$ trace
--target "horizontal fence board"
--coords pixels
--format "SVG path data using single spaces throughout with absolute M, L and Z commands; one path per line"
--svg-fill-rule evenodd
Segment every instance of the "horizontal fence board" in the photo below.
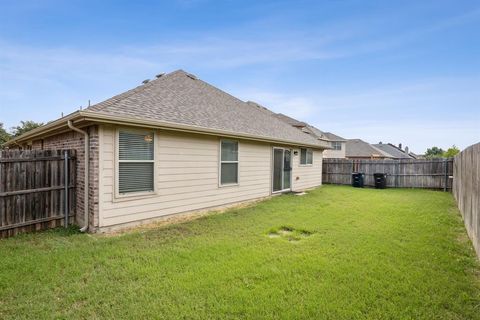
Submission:
M 18 233 L 55 227 L 64 224 L 66 206 L 65 205 L 65 178 L 68 177 L 68 212 L 73 213 L 75 206 L 75 150 L 8 150 L 0 152 L 0 237 L 8 237 Z M 68 173 L 65 172 L 65 151 L 67 151 Z
M 58 186 L 54 187 L 49 187 L 34 189 L 21 190 L 17 191 L 6 192 L 0 193 L 0 197 L 3 197 L 15 195 L 20 195 L 33 193 L 42 192 L 62 190 L 66 188 L 63 186 Z M 75 188 L 75 186 L 71 185 L 67 187 L 70 189 Z
M 50 157 L 46 157 L 30 158 L 8 158 L 4 159 L 0 158 L 0 163 L 8 163 L 27 162 L 34 162 L 43 161 L 64 160 L 64 157 L 62 156 L 54 156 Z
M 417 160 L 412 159 L 398 160 L 364 160 L 342 159 L 323 159 L 323 183 L 328 184 L 334 184 L 351 185 L 352 181 L 351 176 L 353 172 L 365 173 L 364 185 L 372 187 L 375 185 L 374 176 L 375 173 L 382 173 L 387 174 L 387 187 L 396 188 L 422 188 L 450 190 L 452 186 L 453 164 L 453 159 L 439 159 Z

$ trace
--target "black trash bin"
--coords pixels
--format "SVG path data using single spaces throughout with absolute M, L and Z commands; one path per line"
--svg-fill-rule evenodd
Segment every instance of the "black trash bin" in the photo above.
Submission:
M 387 174 L 383 173 L 374 173 L 374 177 L 375 187 L 377 189 L 384 189 L 386 188 L 387 178 Z
M 362 188 L 364 187 L 364 175 L 363 173 L 359 173 L 355 172 L 353 173 L 352 174 L 352 185 L 353 187 Z

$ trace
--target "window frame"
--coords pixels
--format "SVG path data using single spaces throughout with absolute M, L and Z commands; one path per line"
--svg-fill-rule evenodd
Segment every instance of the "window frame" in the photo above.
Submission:
M 115 133 L 115 150 L 114 171 L 115 177 L 114 181 L 115 195 L 114 200 L 128 200 L 131 198 L 139 199 L 158 195 L 157 194 L 157 157 L 156 153 L 158 140 L 157 133 L 155 130 L 127 128 L 116 128 Z M 121 162 L 134 163 L 153 163 L 153 191 L 140 191 L 136 192 L 120 193 L 119 186 L 120 164 Z M 120 160 L 119 154 L 120 152 L 119 140 L 120 132 L 128 132 L 138 134 L 153 134 L 153 160 Z
M 218 161 L 218 186 L 219 188 L 226 187 L 230 187 L 239 186 L 240 182 L 240 174 L 239 176 L 240 168 L 240 160 L 239 162 L 240 154 L 240 144 L 238 140 L 230 139 L 221 139 L 219 140 Z M 236 183 L 232 183 L 222 184 L 222 164 L 224 163 L 236 163 L 237 165 L 237 181 Z M 222 142 L 233 142 L 237 143 L 237 160 L 235 161 L 222 161 Z
M 300 148 L 300 153 L 299 166 L 313 166 L 314 158 L 314 154 L 313 149 L 309 148 Z M 302 163 L 302 150 L 306 150 L 305 153 L 305 163 Z M 308 152 L 312 153 L 311 154 L 311 163 L 308 163 Z
M 294 162 L 294 158 L 295 154 L 293 149 L 286 147 L 274 146 L 272 147 L 271 156 L 271 162 L 270 166 L 271 174 L 271 183 L 270 192 L 272 195 L 290 192 L 295 189 L 293 188 L 294 180 L 293 182 Z M 290 158 L 291 170 L 289 171 L 290 175 L 290 188 L 279 190 L 273 191 L 274 185 L 274 163 L 275 159 L 274 152 L 275 154 L 275 149 L 282 150 L 282 186 L 284 186 L 284 163 L 285 151 L 290 151 Z
M 332 147 L 334 151 L 341 151 L 342 149 L 342 143 L 339 141 L 332 141 Z M 336 146 L 340 146 L 338 148 L 334 147 Z

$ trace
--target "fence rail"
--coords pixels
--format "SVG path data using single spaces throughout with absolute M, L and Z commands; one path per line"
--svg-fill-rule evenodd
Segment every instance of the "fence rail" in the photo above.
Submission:
M 67 224 L 69 217 L 73 217 L 75 205 L 75 150 L 26 150 L 18 151 L 0 151 L 0 238 L 11 236 L 23 232 L 46 229 Z
M 453 159 L 403 160 L 364 160 L 342 159 L 323 159 L 323 183 L 328 184 L 338 184 L 351 185 L 351 174 L 354 172 L 360 172 L 365 174 L 365 186 L 374 186 L 374 173 L 387 173 L 387 187 L 402 188 L 421 188 L 451 190 L 452 186 L 453 164 Z
M 480 171 L 480 142 L 478 144 L 471 146 L 463 151 L 455 157 L 454 166 L 454 171 L 453 194 L 463 218 L 467 232 L 472 241 L 478 257 L 480 257 Z

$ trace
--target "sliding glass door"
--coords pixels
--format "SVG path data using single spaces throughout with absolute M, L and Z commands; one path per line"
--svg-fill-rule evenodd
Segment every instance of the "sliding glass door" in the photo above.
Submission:
M 291 189 L 291 170 L 292 172 L 291 163 L 291 150 L 282 148 L 273 148 L 273 161 L 272 178 L 273 182 L 272 186 L 273 192 L 287 191 Z
M 284 149 L 284 155 L 283 180 L 284 182 L 283 187 L 284 191 L 286 189 L 290 190 L 291 188 L 291 173 L 292 169 L 291 164 L 291 150 L 286 149 L 285 151 Z

